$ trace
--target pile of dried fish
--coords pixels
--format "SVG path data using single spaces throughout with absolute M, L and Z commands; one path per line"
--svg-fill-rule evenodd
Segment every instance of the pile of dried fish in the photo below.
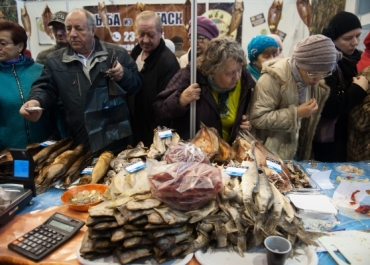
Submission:
M 83 258 L 93 259 L 102 255 L 115 255 L 121 264 L 125 264 L 134 260 L 152 255 L 160 263 L 169 259 L 180 258 L 198 250 L 205 250 L 210 247 L 215 248 L 227 247 L 232 251 L 237 251 L 242 257 L 245 252 L 256 246 L 260 246 L 266 237 L 272 235 L 278 235 L 287 238 L 295 249 L 303 245 L 315 245 L 314 241 L 320 234 L 305 231 L 301 221 L 294 215 L 294 211 L 289 201 L 281 192 L 291 189 L 289 169 L 282 163 L 282 170 L 277 177 L 273 175 L 268 176 L 266 163 L 267 157 L 280 162 L 279 158 L 267 150 L 257 142 L 243 135 L 235 141 L 231 151 L 233 159 L 228 163 L 249 167 L 241 178 L 233 177 L 222 188 L 216 197 L 203 207 L 189 211 L 180 211 L 169 207 L 162 202 L 152 197 L 146 168 L 131 174 L 123 167 L 132 159 L 147 158 L 145 147 L 137 147 L 135 152 L 125 150 L 110 162 L 115 174 L 109 187 L 104 195 L 106 201 L 89 209 L 89 216 L 87 223 L 89 229 L 84 238 L 80 251 Z M 198 138 L 192 142 L 207 152 L 208 157 L 214 160 L 220 149 L 219 136 L 211 129 L 204 127 L 198 133 Z M 136 153 L 135 157 L 131 156 Z

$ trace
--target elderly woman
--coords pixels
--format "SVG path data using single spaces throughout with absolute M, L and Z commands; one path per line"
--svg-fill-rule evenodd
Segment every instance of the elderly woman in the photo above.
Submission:
M 280 156 L 283 159 L 292 160 L 295 156 L 299 145 L 299 149 L 296 158 L 299 160 L 310 158 L 311 150 L 311 145 L 318 120 L 325 101 L 329 93 L 330 88 L 319 82 L 322 78 L 330 75 L 335 68 L 337 62 L 341 55 L 335 48 L 333 42 L 328 38 L 322 35 L 313 35 L 298 43 L 295 48 L 293 56 L 281 59 L 272 60 L 266 63 L 262 71 L 263 74 L 256 85 L 251 103 L 250 114 L 250 119 L 255 131 L 255 136 L 269 149 Z
M 262 64 L 267 61 L 275 58 L 278 51 L 278 43 L 271 37 L 264 35 L 258 35 L 251 40 L 247 47 L 248 57 L 250 61 L 247 67 L 248 70 L 252 76 L 256 83 L 261 76 Z
M 338 62 L 338 69 L 332 75 L 325 78 L 325 82 L 330 88 L 330 93 L 323 109 L 313 145 L 314 157 L 317 160 L 327 162 L 342 162 L 347 161 L 348 117 L 349 112 L 367 96 L 368 82 L 364 76 L 357 77 L 357 72 L 356 65 L 360 58 L 361 54 L 357 49 L 361 32 L 361 24 L 357 16 L 349 12 L 341 11 L 334 16 L 330 21 L 328 27 L 323 30 L 323 35 L 327 36 L 334 42 L 336 49 L 343 53 L 343 59 Z M 326 135 L 326 137 L 322 137 L 324 131 L 329 132 L 333 132 L 332 135 Z
M 50 125 L 45 123 L 45 117 L 37 123 L 33 123 L 26 120 L 19 114 L 20 107 L 24 104 L 28 97 L 33 82 L 40 76 L 43 66 L 35 62 L 24 54 L 27 44 L 27 36 L 23 27 L 16 23 L 8 21 L 0 21 L 0 78 L 1 82 L 0 113 L 0 151 L 7 147 L 16 148 L 25 148 L 29 143 L 40 142 L 46 140 L 50 133 Z
M 200 123 L 204 123 L 207 126 L 216 128 L 221 137 L 230 143 L 234 140 L 239 129 L 249 129 L 250 124 L 245 115 L 251 96 L 251 90 L 255 84 L 249 73 L 245 68 L 246 60 L 244 51 L 236 41 L 226 37 L 218 37 L 210 41 L 204 54 L 198 57 L 197 66 L 197 83 L 190 84 L 190 65 L 181 69 L 172 79 L 165 90 L 158 95 L 154 104 L 154 108 L 157 115 L 164 119 L 172 120 L 172 125 L 183 139 L 189 139 L 190 103 L 196 100 L 196 130 L 200 129 Z

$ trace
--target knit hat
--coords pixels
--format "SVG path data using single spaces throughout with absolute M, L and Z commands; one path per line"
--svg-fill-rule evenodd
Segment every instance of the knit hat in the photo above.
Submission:
M 266 49 L 270 47 L 274 47 L 278 49 L 278 43 L 271 37 L 264 35 L 259 35 L 255 37 L 249 42 L 249 43 L 247 47 L 248 55 L 248 59 L 252 62 L 257 58 L 259 54 L 260 54 Z
M 64 26 L 66 17 L 68 14 L 68 12 L 63 11 L 59 11 L 55 13 L 52 15 L 52 19 L 49 23 L 48 21 L 48 26 L 52 26 L 54 22 L 62 23 Z
M 197 19 L 197 33 L 198 35 L 202 35 L 206 37 L 210 40 L 219 36 L 219 30 L 217 26 L 213 21 L 206 17 L 202 16 L 198 16 Z M 188 34 L 190 37 L 191 33 L 191 21 L 190 19 L 189 24 Z
M 361 23 L 357 16 L 352 13 L 344 11 L 339 11 L 330 21 L 328 27 L 323 29 L 322 34 L 332 39 L 333 40 L 335 40 L 340 36 L 350 31 L 355 29 L 362 28 Z
M 293 53 L 297 66 L 302 69 L 307 71 L 314 72 L 326 72 L 333 71 L 335 68 L 338 60 L 342 58 L 342 53 L 337 51 L 334 44 L 332 40 L 322 35 L 312 35 L 307 38 L 299 42 L 294 49 L 294 53 Z

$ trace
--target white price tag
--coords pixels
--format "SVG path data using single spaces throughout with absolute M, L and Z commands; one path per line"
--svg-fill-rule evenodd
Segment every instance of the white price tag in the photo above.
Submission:
M 172 135 L 173 135 L 171 130 L 165 130 L 163 131 L 159 131 L 158 136 L 159 134 L 159 138 L 163 139 L 164 138 L 172 137 Z
M 56 143 L 56 141 L 52 140 L 48 141 L 47 141 L 40 143 L 41 144 L 39 145 L 44 147 L 52 145 Z
M 134 162 L 129 164 L 125 166 L 125 168 L 128 172 L 133 173 L 142 169 L 146 167 L 146 164 L 141 161 L 136 161 Z
M 248 169 L 248 167 L 242 166 L 231 166 L 227 167 L 224 171 L 226 174 L 234 176 L 243 176 L 243 175 Z
M 270 158 L 266 158 L 266 161 L 267 167 L 280 173 L 282 172 L 282 170 L 280 162 Z
M 81 173 L 82 174 L 91 174 L 93 170 L 93 168 L 94 167 L 91 166 L 87 167 L 84 169 L 83 170 Z

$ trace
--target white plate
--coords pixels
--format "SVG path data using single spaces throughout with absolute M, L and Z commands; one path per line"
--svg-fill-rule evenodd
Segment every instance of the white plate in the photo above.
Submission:
M 205 253 L 199 250 L 195 252 L 195 256 L 198 262 L 203 265 L 232 265 L 237 264 L 260 265 L 267 265 L 267 261 L 265 249 L 261 248 L 261 252 L 245 252 L 243 258 L 236 252 L 231 252 L 227 249 L 221 248 L 223 249 L 210 249 Z M 285 265 L 318 265 L 318 258 L 314 248 L 312 246 L 301 249 L 297 251 L 303 255 L 296 256 L 291 259 L 286 259 Z
M 76 251 L 77 259 L 82 265 L 119 265 L 122 263 L 119 263 L 117 259 L 113 254 L 110 256 L 100 258 L 93 260 L 89 260 L 85 259 L 80 256 L 80 246 L 79 246 Z M 131 263 L 127 264 L 128 265 L 158 265 L 159 263 L 158 264 L 152 255 L 147 257 L 139 259 Z M 162 265 L 186 265 L 192 258 L 194 254 L 190 253 L 183 259 L 175 259 L 160 264 Z

